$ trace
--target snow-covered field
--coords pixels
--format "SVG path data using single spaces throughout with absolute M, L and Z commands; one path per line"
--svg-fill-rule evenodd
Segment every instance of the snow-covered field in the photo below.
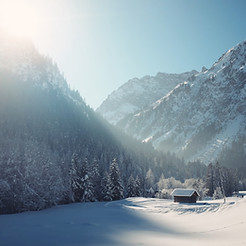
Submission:
M 58 246 L 107 245 L 165 245 L 169 246 L 176 245 L 213 245 L 217 246 L 224 245 L 246 245 L 246 198 L 227 198 L 226 203 L 222 200 L 199 202 L 196 204 L 177 204 L 169 200 L 165 200 L 142 198 L 129 198 L 124 200 L 112 202 L 83 203 L 66 205 L 54 207 L 46 210 L 35 212 L 27 212 L 19 214 L 5 215 L 0 215 L 0 246 Z

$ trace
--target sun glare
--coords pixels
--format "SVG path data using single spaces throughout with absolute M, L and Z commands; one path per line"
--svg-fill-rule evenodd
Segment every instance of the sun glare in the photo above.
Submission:
M 32 38 L 36 34 L 38 27 L 38 18 L 37 13 L 34 12 L 28 5 L 24 5 L 17 2 L 16 0 L 15 4 L 7 3 L 1 6 L 0 16 L 1 26 L 8 32 L 14 35 L 18 36 L 22 36 Z

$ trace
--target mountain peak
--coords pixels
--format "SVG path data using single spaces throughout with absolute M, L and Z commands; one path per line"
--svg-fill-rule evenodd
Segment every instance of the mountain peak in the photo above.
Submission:
M 18 76 L 18 78 L 24 82 L 31 82 L 46 89 L 50 87 L 50 86 L 54 87 L 59 88 L 65 93 L 67 92 L 68 86 L 66 81 L 59 70 L 56 64 L 52 60 L 52 59 L 46 56 L 42 56 L 35 47 L 33 43 L 28 39 L 16 37 L 11 36 L 4 33 L 0 33 L 0 66 L 1 70 L 12 74 Z
M 230 49 L 226 52 L 219 58 L 217 62 L 215 62 L 211 68 L 211 70 L 217 69 L 218 72 L 220 68 L 221 69 L 222 69 L 226 67 L 231 66 L 229 67 L 235 66 L 235 68 L 240 68 L 245 65 L 246 57 L 246 41 L 243 41 Z
M 141 78 L 134 78 L 130 80 L 124 84 L 117 90 L 112 93 L 108 97 L 97 110 L 100 114 L 112 124 L 116 124 L 118 123 L 130 114 L 132 114 L 144 109 L 144 108 L 153 103 L 160 98 L 164 96 L 178 84 L 188 79 L 198 73 L 198 72 L 194 70 L 192 71 L 179 74 L 163 73 L 158 72 L 156 76 L 152 76 L 148 75 Z

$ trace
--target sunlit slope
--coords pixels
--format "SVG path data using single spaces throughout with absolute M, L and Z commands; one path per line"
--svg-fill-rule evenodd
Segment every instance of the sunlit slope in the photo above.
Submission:
M 42 246 L 45 245 L 60 245 L 64 246 L 77 245 L 121 245 L 151 245 L 155 246 L 164 245 L 207 245 L 242 245 L 246 244 L 245 229 L 246 218 L 245 213 L 246 200 L 239 198 L 228 198 L 225 204 L 223 200 L 210 201 L 205 203 L 201 202 L 194 204 L 183 204 L 174 203 L 170 200 L 165 200 L 141 198 L 129 198 L 129 199 L 113 202 L 89 203 L 76 204 L 59 206 L 54 208 L 37 212 L 31 212 L 13 215 L 4 215 L 0 216 L 0 240 L 5 246 L 30 245 Z

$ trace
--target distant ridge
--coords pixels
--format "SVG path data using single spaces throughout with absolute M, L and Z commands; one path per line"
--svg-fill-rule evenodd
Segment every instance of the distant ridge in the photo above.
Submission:
M 201 72 L 188 76 L 176 84 L 170 83 L 169 90 L 153 102 L 149 98 L 153 94 L 151 89 L 153 84 L 153 91 L 156 91 L 155 80 L 148 79 L 148 89 L 142 92 L 141 96 L 143 108 L 137 107 L 120 115 L 121 109 L 128 108 L 127 100 L 138 98 L 139 92 L 128 82 L 115 92 L 113 92 L 103 104 L 99 107 L 98 111 L 110 122 L 115 124 L 129 134 L 142 141 L 152 143 L 155 148 L 159 150 L 174 152 L 187 160 L 194 160 L 199 159 L 207 163 L 217 160 L 221 158 L 226 162 L 226 160 L 220 156 L 225 150 L 236 149 L 232 146 L 237 146 L 237 154 L 230 152 L 233 156 L 246 156 L 243 147 L 246 141 L 246 46 L 246 40 L 226 52 L 209 69 L 203 68 Z M 144 84 L 144 80 L 133 80 L 132 84 L 139 82 L 139 84 Z M 119 105 L 119 112 L 110 105 Z M 128 90 L 123 90 L 123 88 L 128 88 Z
M 130 114 L 135 113 L 142 110 L 146 107 L 165 95 L 171 90 L 178 84 L 186 80 L 190 77 L 198 73 L 197 71 L 193 70 L 194 71 L 179 74 L 157 73 L 157 76 L 146 76 L 142 78 L 134 78 L 130 80 L 123 85 L 118 89 L 110 94 L 97 110 L 98 114 L 99 113 L 112 124 L 116 124 Z

